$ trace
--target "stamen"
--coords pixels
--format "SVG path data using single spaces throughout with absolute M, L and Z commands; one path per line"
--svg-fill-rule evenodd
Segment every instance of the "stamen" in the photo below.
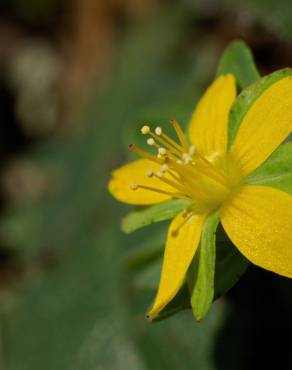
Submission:
M 158 159 L 157 156 L 155 156 L 142 149 L 138 147 L 133 144 L 131 144 L 128 146 L 131 151 L 136 154 L 143 158 L 149 159 L 150 160 L 156 163 L 163 164 L 163 161 Z
M 189 149 L 189 144 L 179 124 L 176 120 L 175 121 L 174 119 L 170 121 L 171 125 L 173 126 L 180 141 L 182 146 L 183 146 L 186 151 L 190 150 Z
M 179 156 L 180 156 L 183 149 L 183 148 L 170 138 L 161 131 L 161 136 L 154 133 L 150 131 L 149 134 L 150 136 L 158 142 L 165 146 L 169 151 Z M 160 130 L 157 131 L 160 132 Z M 161 137 L 162 135 L 163 137 L 163 138 Z
M 196 196 L 200 196 L 201 200 L 206 198 L 206 194 L 203 192 L 201 187 L 197 185 L 196 180 L 197 174 L 192 166 L 178 164 L 177 161 L 173 161 L 169 158 L 168 157 L 164 160 L 166 160 L 166 164 L 167 164 L 182 178 L 179 180 L 184 182 L 185 189 L 187 190 L 187 193 L 191 194 L 193 198 L 196 198 Z
M 145 185 L 131 184 L 131 189 L 136 191 L 138 189 L 142 189 L 151 191 L 162 194 L 170 196 L 174 198 L 176 198 L 189 200 L 191 199 L 184 194 L 180 193 L 174 193 L 166 191 L 152 187 L 146 186 Z
M 158 150 L 157 158 L 164 159 L 165 159 L 165 157 L 166 153 L 168 157 L 176 161 L 178 159 L 176 155 L 177 154 L 174 154 L 170 151 L 168 151 L 164 148 L 161 147 L 155 143 L 154 145 Z
M 129 149 L 143 158 L 145 158 L 161 165 L 160 169 L 156 173 L 151 169 L 146 170 L 146 174 L 148 178 L 154 177 L 171 187 L 169 191 L 160 188 L 159 183 L 157 188 L 149 186 L 132 183 L 130 186 L 134 191 L 140 188 L 146 190 L 169 196 L 173 198 L 185 199 L 192 202 L 192 206 L 186 209 L 183 214 L 184 221 L 171 233 L 175 236 L 186 222 L 197 212 L 193 207 L 195 203 L 206 205 L 214 201 L 216 203 L 218 198 L 224 197 L 228 186 L 225 174 L 215 165 L 199 153 L 194 145 L 189 144 L 187 139 L 180 125 L 176 120 L 172 120 L 171 123 L 179 140 L 178 143 L 163 132 L 162 128 L 158 126 L 153 133 L 148 125 L 144 125 L 141 129 L 141 133 L 149 136 L 146 139 L 148 145 L 157 149 L 157 155 L 154 155 L 132 144 L 129 145 Z M 214 186 L 214 193 L 210 197 L 210 188 L 211 192 Z
M 185 194 L 186 192 L 186 191 L 185 187 L 181 184 L 173 181 L 164 177 L 164 173 L 161 171 L 159 171 L 155 174 L 154 172 L 153 176 L 157 178 L 161 181 Z
M 200 167 L 200 163 L 197 160 L 196 165 L 204 174 L 211 178 L 223 185 L 226 186 L 226 179 L 224 175 L 217 169 L 213 166 L 211 162 L 210 162 L 204 157 L 198 153 L 197 154 L 198 156 L 201 160 L 206 166 L 207 167 L 201 166 Z M 209 168 L 209 172 L 208 170 Z
M 171 171 L 169 169 L 167 173 L 173 177 L 173 180 L 174 178 L 177 182 L 181 182 L 181 178 Z
M 176 151 L 177 155 L 178 154 L 183 151 L 183 147 L 177 143 L 167 135 L 163 133 L 162 129 L 159 127 L 158 126 L 155 130 L 156 135 L 155 138 L 160 141 L 160 142 L 171 150 Z M 154 133 L 153 136 L 154 138 Z
M 182 158 L 185 164 L 186 162 L 186 164 L 192 161 L 192 157 L 187 153 L 184 153 L 182 157 Z
M 145 125 L 141 128 L 141 132 L 143 135 L 147 135 L 150 131 L 150 127 L 146 125 Z

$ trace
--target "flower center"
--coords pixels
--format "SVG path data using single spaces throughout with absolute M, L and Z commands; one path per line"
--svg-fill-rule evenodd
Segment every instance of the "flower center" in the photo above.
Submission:
M 150 168 L 145 175 L 150 178 L 154 177 L 172 188 L 174 192 L 134 183 L 130 185 L 134 192 L 139 188 L 163 194 L 169 195 L 174 198 L 179 198 L 191 201 L 191 205 L 186 211 L 185 221 L 195 213 L 209 212 L 218 208 L 230 194 L 232 190 L 239 182 L 240 178 L 231 162 L 226 160 L 226 156 L 222 157 L 215 156 L 212 160 L 208 159 L 200 154 L 196 149 L 194 145 L 190 145 L 177 121 L 173 120 L 170 122 L 177 135 L 178 141 L 174 140 L 164 133 L 161 127 L 156 127 L 154 132 L 146 125 L 141 128 L 141 133 L 147 137 L 147 144 L 151 147 L 156 149 L 156 154 L 152 154 L 132 144 L 129 145 L 129 149 L 140 156 L 161 165 L 159 171 L 155 172 Z

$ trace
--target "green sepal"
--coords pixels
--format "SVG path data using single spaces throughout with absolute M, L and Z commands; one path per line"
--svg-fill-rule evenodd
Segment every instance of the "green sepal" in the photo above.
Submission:
M 225 232 L 221 224 L 218 227 L 216 234 L 216 256 L 215 275 L 215 279 L 214 300 L 215 300 L 224 294 L 235 285 L 240 278 L 245 272 L 250 265 L 250 263 L 238 250 L 229 239 Z
M 191 204 L 189 201 L 178 199 L 168 201 L 155 205 L 131 212 L 126 216 L 122 219 L 121 226 L 122 231 L 126 233 L 130 233 L 136 230 L 152 223 L 167 220 L 172 218 L 176 216 L 180 212 Z
M 252 105 L 260 96 L 265 90 L 278 81 L 288 76 L 292 76 L 292 69 L 288 68 L 283 69 L 273 73 L 264 77 L 260 80 L 254 84 L 248 87 L 242 91 L 235 101 L 231 109 L 229 117 L 228 145 L 230 146 L 233 142 L 242 121 L 245 115 L 248 111 Z
M 263 185 L 272 187 L 288 193 L 292 195 L 292 142 L 283 144 L 277 148 L 267 160 L 257 169 L 250 175 L 246 178 L 244 182 L 248 184 Z
M 237 83 L 241 89 L 245 88 L 260 79 L 260 75 L 256 67 L 251 50 L 244 42 L 240 40 L 236 40 L 231 43 L 225 50 L 219 62 L 217 72 L 217 76 L 224 74 L 231 73 L 235 76 Z
M 191 294 L 191 306 L 196 319 L 200 320 L 204 318 L 208 312 L 213 301 L 214 295 L 215 262 L 216 258 L 216 230 L 219 223 L 219 219 L 218 214 L 211 214 L 206 220 L 203 226 L 200 244 L 192 264 L 189 269 L 187 276 L 188 283 Z

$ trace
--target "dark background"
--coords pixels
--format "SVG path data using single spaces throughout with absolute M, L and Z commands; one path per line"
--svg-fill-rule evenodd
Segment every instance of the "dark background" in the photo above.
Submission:
M 163 1 L 157 0 L 0 0 L 0 297 L 0 370 L 188 370 L 241 370 L 271 368 L 279 370 L 291 368 L 291 330 L 292 286 L 290 281 L 255 267 L 250 267 L 240 281 L 227 295 L 216 302 L 204 322 L 196 323 L 189 310 L 155 324 L 148 323 L 144 315 L 154 296 L 159 274 L 160 258 L 167 224 L 157 225 L 127 236 L 120 233 L 119 222 L 128 209 L 111 198 L 106 187 L 112 169 L 128 159 L 127 144 L 138 140 L 138 129 L 144 121 L 162 125 L 174 116 L 186 124 L 197 99 L 212 79 L 222 50 L 235 38 L 244 39 L 250 46 L 262 75 L 292 64 L 292 5 L 291 1 L 254 0 Z

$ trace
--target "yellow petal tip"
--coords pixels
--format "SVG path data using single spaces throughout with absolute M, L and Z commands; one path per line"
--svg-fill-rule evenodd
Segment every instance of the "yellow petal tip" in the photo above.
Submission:
M 147 312 L 146 317 L 148 320 L 152 322 L 159 314 L 166 305 L 168 303 L 159 303 L 161 304 L 156 304 Z

